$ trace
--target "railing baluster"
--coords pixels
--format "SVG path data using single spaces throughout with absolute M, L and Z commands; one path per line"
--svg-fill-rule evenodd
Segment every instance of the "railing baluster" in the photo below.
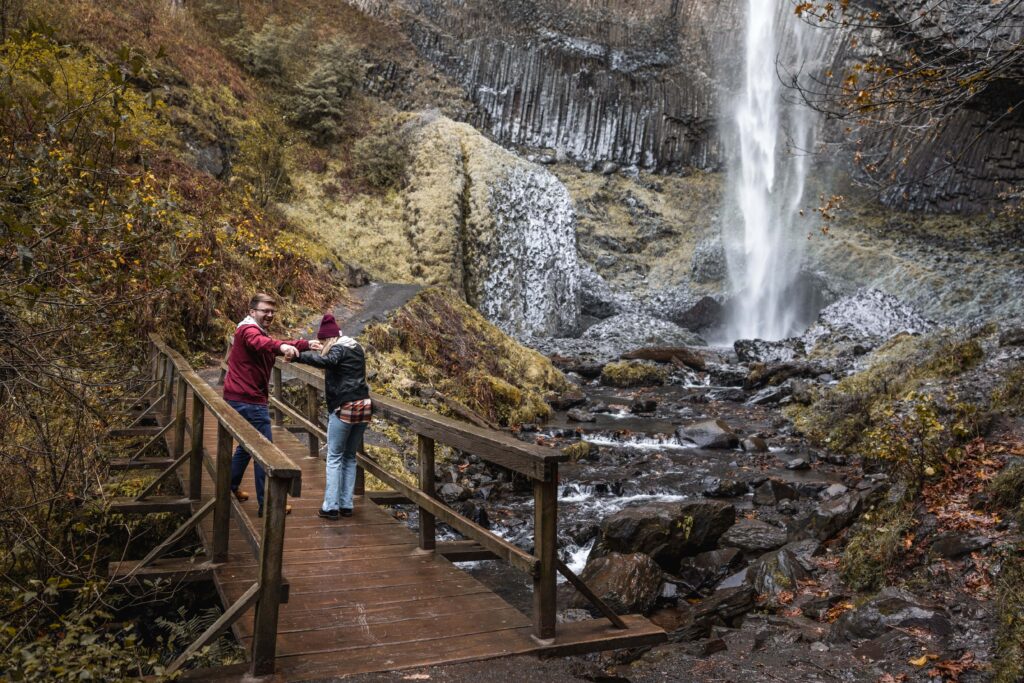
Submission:
M 216 504 L 214 510 L 213 551 L 213 562 L 223 562 L 227 560 L 228 552 L 230 517 L 230 472 L 233 440 L 231 434 L 224 425 L 218 422 L 217 454 L 215 475 L 216 479 L 215 488 Z
M 319 404 L 318 391 L 316 387 L 307 384 L 305 385 L 306 401 L 306 417 L 313 423 L 318 426 L 320 425 L 319 414 Z M 309 453 L 309 457 L 318 458 L 320 447 L 318 437 L 313 433 L 307 432 Z
M 266 480 L 264 510 L 263 538 L 260 550 L 259 595 L 254 618 L 251 660 L 251 675 L 256 676 L 268 675 L 274 672 L 278 615 L 280 602 L 286 506 L 289 481 L 269 475 Z
M 185 429 L 186 425 L 185 421 L 187 397 L 187 383 L 183 375 L 179 372 L 177 378 L 177 387 L 175 399 L 175 416 L 174 445 L 173 458 L 179 458 L 184 452 Z
M 172 359 L 168 356 L 165 360 L 165 371 L 163 380 L 163 388 L 164 398 L 163 411 L 165 422 L 170 420 L 173 408 L 173 384 L 175 372 L 175 367 Z
M 539 559 L 538 573 L 534 576 L 533 606 L 534 638 L 541 641 L 552 641 L 555 636 L 556 587 L 557 475 L 557 465 L 552 463 L 549 476 L 542 480 L 534 480 L 535 516 L 535 541 L 534 556 Z
M 435 466 L 435 443 L 433 439 L 417 434 L 418 445 L 419 489 L 433 498 L 435 494 L 434 470 Z M 435 516 L 421 507 L 419 511 L 419 549 L 424 550 L 434 550 L 436 546 L 435 535 Z
M 280 401 L 284 402 L 284 393 L 283 380 L 281 368 L 275 365 L 272 371 L 273 382 L 272 383 L 272 391 L 274 396 Z M 279 426 L 283 425 L 284 413 L 280 410 L 275 410 L 275 424 Z
M 201 497 L 203 472 L 203 450 L 204 434 L 205 406 L 194 391 L 191 415 L 191 455 L 189 463 L 189 499 L 198 501 Z

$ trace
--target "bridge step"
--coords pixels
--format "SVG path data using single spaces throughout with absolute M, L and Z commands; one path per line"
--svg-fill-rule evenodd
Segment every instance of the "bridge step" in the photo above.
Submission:
M 141 501 L 128 497 L 114 498 L 110 506 L 111 511 L 121 513 L 138 513 L 142 514 L 164 512 L 170 512 L 186 514 L 192 514 L 192 502 L 188 497 L 173 496 L 151 496 Z
M 392 490 L 386 491 L 367 491 L 365 494 L 369 500 L 378 505 L 397 505 L 410 504 L 413 502 L 403 494 Z
M 112 470 L 121 470 L 144 469 L 149 468 L 164 469 L 173 464 L 175 460 L 171 458 L 149 457 L 140 457 L 133 460 L 125 459 L 119 459 L 111 460 L 109 465 Z
M 445 541 L 436 543 L 436 552 L 451 562 L 463 562 L 500 559 L 496 555 L 474 541 L 468 540 L 461 540 L 459 541 Z

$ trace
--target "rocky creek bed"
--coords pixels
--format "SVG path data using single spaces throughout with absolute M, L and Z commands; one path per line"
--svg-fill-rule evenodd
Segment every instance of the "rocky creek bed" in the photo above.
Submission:
M 742 341 L 729 348 L 653 345 L 630 351 L 598 344 L 596 357 L 574 340 L 567 355 L 545 348 L 578 388 L 549 398 L 555 414 L 548 423 L 520 425 L 518 437 L 566 450 L 574 458 L 560 469 L 558 543 L 561 557 L 619 612 L 645 613 L 669 633 L 670 643 L 648 651 L 616 652 L 587 660 L 612 680 L 741 680 L 825 681 L 994 680 L 1014 647 L 998 629 L 1007 600 L 996 590 L 1022 539 L 1017 517 L 997 512 L 986 483 L 1021 463 L 1024 426 L 1013 410 L 991 411 L 961 450 L 962 460 L 909 485 L 903 469 L 844 447 L 825 448 L 801 412 L 843 392 L 857 377 L 868 377 L 892 344 L 905 340 L 947 339 L 920 358 L 916 364 L 949 358 L 974 343 L 979 353 L 916 391 L 962 397 L 997 394 L 1024 358 L 1024 335 L 1011 324 L 934 333 L 930 322 L 878 293 L 866 292 L 843 304 L 845 314 L 830 306 L 805 336 L 780 342 Z M 532 501 L 526 483 L 472 455 L 460 455 L 435 471 L 439 496 L 457 510 L 525 549 L 532 550 Z M 466 569 L 526 612 L 530 609 L 530 579 L 495 562 L 477 562 Z M 590 618 L 587 604 L 563 583 L 558 595 L 561 620 Z M 866 543 L 888 560 L 865 564 L 875 577 L 858 577 L 857 548 Z M 936 421 L 955 431 L 956 410 L 941 414 Z M 415 525 L 415 507 L 396 510 Z M 870 543 L 883 536 L 899 548 Z M 892 510 L 905 510 L 907 516 L 894 522 Z

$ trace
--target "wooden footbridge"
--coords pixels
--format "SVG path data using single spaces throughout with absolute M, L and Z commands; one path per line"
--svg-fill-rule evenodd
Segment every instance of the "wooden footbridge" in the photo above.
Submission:
M 213 580 L 225 607 L 223 615 L 170 666 L 175 671 L 186 665 L 190 657 L 230 627 L 250 654 L 246 665 L 183 672 L 188 679 L 238 680 L 244 676 L 271 676 L 276 680 L 319 679 L 529 653 L 563 655 L 654 644 L 666 640 L 664 632 L 639 615 L 616 616 L 558 557 L 556 545 L 558 452 L 519 442 L 506 434 L 467 425 L 391 399 L 375 396 L 376 416 L 414 432 L 418 439 L 419 486 L 412 486 L 360 453 L 354 516 L 335 522 L 314 515 L 321 502 L 325 475 L 318 445 L 327 438 L 320 419 L 323 373 L 299 364 L 287 366 L 306 403 L 301 410 L 286 400 L 280 362 L 275 369 L 271 405 L 275 413 L 274 442 L 270 443 L 223 401 L 218 390 L 202 379 L 179 354 L 152 336 L 152 382 L 135 423 L 117 434 L 150 436 L 149 442 L 116 468 L 161 467 L 156 480 L 136 498 L 115 500 L 114 508 L 125 513 L 180 511 L 189 519 L 143 559 L 112 564 L 111 574 L 118 577 Z M 434 443 L 444 443 L 531 478 L 535 502 L 535 548 L 531 554 L 453 511 L 434 497 Z M 454 564 L 478 559 L 499 559 L 525 572 L 533 581 L 532 615 L 524 615 Z M 266 469 L 264 518 L 257 518 L 255 497 L 244 505 L 229 494 L 229 464 L 235 443 L 242 443 Z M 556 573 L 560 573 L 606 617 L 556 625 Z M 206 554 L 197 558 L 164 558 L 192 530 L 198 531 Z M 375 504 L 412 503 L 419 507 L 418 533 Z M 435 540 L 435 520 L 442 520 L 469 540 L 444 543 Z M 181 498 L 152 495 L 161 482 L 177 475 L 185 495 Z M 361 480 L 364 470 L 392 488 L 389 492 L 364 493 Z M 170 458 L 147 457 L 148 447 L 164 439 Z M 308 437 L 304 444 L 291 432 L 302 430 Z M 251 466 L 245 488 L 253 491 Z M 285 516 L 290 496 L 294 512 Z

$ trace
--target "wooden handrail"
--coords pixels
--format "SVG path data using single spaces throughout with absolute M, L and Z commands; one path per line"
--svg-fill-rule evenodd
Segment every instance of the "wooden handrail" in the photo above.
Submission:
M 562 453 L 520 441 L 507 434 L 486 429 L 434 413 L 393 398 L 371 393 L 376 415 L 436 441 L 474 454 L 486 460 L 540 481 L 548 481 L 553 475 L 555 463 L 567 461 L 570 457 Z M 276 364 L 282 371 L 286 370 L 308 385 L 316 387 L 320 391 L 324 391 L 324 374 L 321 369 L 278 359 Z
M 219 393 L 197 374 L 180 354 L 171 348 L 157 334 L 151 334 L 150 338 L 155 347 L 172 362 L 180 376 L 190 387 L 196 399 L 200 400 L 214 415 L 232 437 L 248 451 L 263 467 L 268 476 L 293 480 L 291 487 L 291 496 L 298 496 L 300 492 L 301 470 L 288 456 L 249 423 L 223 399 Z

